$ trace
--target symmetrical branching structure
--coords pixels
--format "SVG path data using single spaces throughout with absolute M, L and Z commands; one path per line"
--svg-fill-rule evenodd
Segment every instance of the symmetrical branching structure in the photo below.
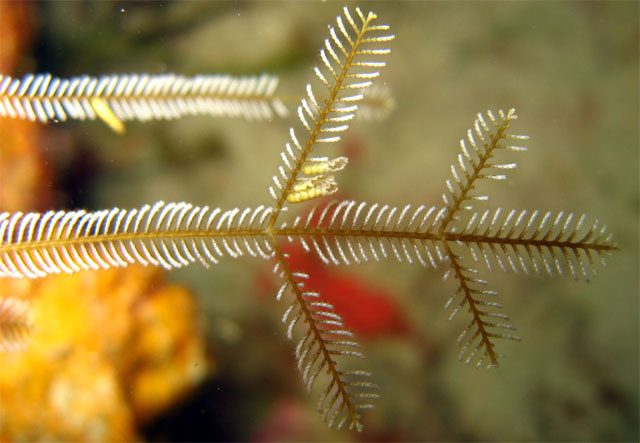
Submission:
M 323 202 L 301 215 L 288 215 L 292 204 L 335 193 L 339 184 L 333 175 L 347 165 L 346 157 L 331 158 L 327 145 L 337 142 L 356 114 L 358 104 L 385 63 L 388 42 L 394 38 L 385 25 L 377 25 L 375 13 L 363 14 L 358 8 L 353 16 L 346 7 L 320 50 L 321 65 L 314 69 L 321 91 L 309 85 L 297 111 L 301 128 L 291 129 L 280 166 L 269 189 L 274 204 L 255 208 L 223 210 L 180 203 L 158 203 L 131 210 L 115 209 L 94 212 L 0 213 L 0 272 L 3 276 L 34 278 L 50 274 L 141 263 L 176 268 L 198 261 L 207 266 L 226 256 L 237 257 L 245 254 L 275 261 L 274 271 L 282 281 L 276 298 L 292 297 L 283 318 L 289 338 L 297 337 L 295 356 L 307 390 L 323 382 L 318 407 L 329 425 L 361 429 L 359 410 L 371 407 L 370 400 L 379 395 L 368 371 L 342 367 L 342 357 L 363 358 L 362 351 L 332 305 L 323 301 L 320 294 L 304 289 L 308 275 L 293 268 L 281 244 L 293 240 L 328 263 L 348 265 L 395 257 L 398 261 L 447 268 L 446 276 L 456 280 L 458 287 L 446 306 L 453 312 L 468 315 L 470 321 L 458 338 L 463 361 L 492 366 L 499 364 L 495 343 L 498 338 L 516 339 L 508 317 L 501 313 L 496 291 L 489 290 L 473 264 L 462 260 L 465 248 L 473 259 L 508 270 L 562 275 L 567 269 L 575 276 L 590 277 L 598 260 L 616 247 L 597 221 L 588 225 L 584 216 L 521 211 L 481 210 L 475 206 L 488 197 L 477 193 L 477 186 L 484 179 L 502 180 L 515 163 L 505 163 L 500 157 L 526 149 L 520 145 L 528 137 L 511 134 L 511 125 L 517 117 L 515 110 L 480 113 L 461 145 L 461 151 L 446 183 L 443 207 L 420 206 L 416 208 L 352 201 Z M 31 97 L 34 91 L 21 93 Z

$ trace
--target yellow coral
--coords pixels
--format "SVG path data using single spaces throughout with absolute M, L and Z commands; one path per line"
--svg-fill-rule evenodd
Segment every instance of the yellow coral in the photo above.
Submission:
M 37 281 L 0 280 L 0 293 L 29 301 L 36 329 L 32 333 L 27 351 L 3 354 L 3 369 L 0 373 L 0 405 L 1 439 L 130 440 L 137 438 L 137 424 L 152 418 L 188 393 L 210 373 L 211 365 L 196 317 L 196 309 L 191 294 L 179 286 L 163 284 L 161 270 L 134 266 L 129 268 L 51 277 Z

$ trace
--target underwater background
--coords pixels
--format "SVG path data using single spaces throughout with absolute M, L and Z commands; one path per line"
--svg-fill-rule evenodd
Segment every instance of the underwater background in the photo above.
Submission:
M 396 106 L 382 121 L 356 122 L 331 153 L 350 157 L 350 165 L 340 176 L 340 197 L 399 205 L 438 205 L 461 139 L 479 111 L 517 108 L 519 116 L 512 131 L 530 136 L 527 152 L 511 157 L 518 165 L 505 182 L 483 184 L 491 196 L 490 207 L 583 212 L 606 223 L 620 248 L 591 282 L 481 271 L 500 295 L 523 343 L 498 343 L 505 356 L 498 370 L 478 370 L 460 363 L 455 342 L 465 319 L 448 322 L 444 306 L 455 287 L 440 271 L 388 261 L 349 268 L 327 267 L 307 257 L 299 259 L 320 276 L 327 295 L 366 349 L 366 365 L 382 388 L 375 409 L 364 414 L 364 434 L 328 430 L 315 411 L 315 398 L 305 394 L 281 320 L 286 305 L 275 300 L 276 286 L 267 263 L 246 258 L 225 260 L 208 270 L 197 264 L 173 272 L 137 267 L 31 281 L 1 280 L 0 292 L 29 302 L 35 325 L 26 350 L 0 353 L 0 440 L 173 440 L 276 441 L 566 440 L 639 441 L 639 125 L 639 4 L 635 2 L 360 2 L 363 12 L 372 9 L 396 36 L 381 79 L 392 91 Z M 0 6 L 0 73 L 15 76 L 44 71 L 58 77 L 119 73 L 256 75 L 265 72 L 280 76 L 279 94 L 301 98 L 329 25 L 342 10 L 342 2 L 23 2 L 1 1 Z M 294 118 L 287 119 L 251 121 L 206 117 L 126 124 L 126 134 L 118 135 L 100 121 L 44 125 L 0 118 L 0 210 L 133 208 L 162 199 L 225 208 L 257 206 L 271 201 L 267 190 Z

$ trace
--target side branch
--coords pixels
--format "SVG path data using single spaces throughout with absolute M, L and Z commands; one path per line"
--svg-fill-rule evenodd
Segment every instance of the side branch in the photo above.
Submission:
M 520 337 L 497 331 L 504 330 L 515 330 L 509 322 L 509 316 L 495 311 L 502 308 L 501 304 L 494 301 L 488 301 L 484 299 L 488 297 L 495 298 L 497 292 L 481 288 L 486 285 L 486 281 L 477 278 L 477 273 L 476 269 L 460 266 L 460 259 L 452 250 L 449 244 L 445 241 L 444 246 L 450 265 L 450 269 L 446 276 L 453 274 L 459 285 L 458 289 L 446 304 L 446 310 L 453 306 L 453 311 L 450 316 L 450 320 L 454 318 L 458 312 L 466 306 L 468 311 L 471 315 L 471 320 L 459 336 L 457 342 L 461 349 L 458 357 L 467 364 L 475 361 L 476 368 L 482 366 L 486 358 L 490 359 L 487 367 L 498 367 L 498 355 L 495 351 L 493 340 L 499 338 L 519 341 Z
M 467 305 L 468 309 L 472 316 L 472 321 L 464 332 L 467 332 L 475 326 L 476 330 L 470 340 L 475 340 L 478 335 L 480 339 L 478 344 L 471 352 L 468 362 L 472 359 L 479 348 L 484 348 L 485 355 L 489 358 L 492 366 L 497 366 L 498 362 L 489 334 L 480 315 L 480 312 L 472 295 L 472 290 L 469 284 L 469 277 L 463 274 L 463 269 L 458 262 L 458 258 L 452 251 L 449 245 L 445 242 L 446 253 L 449 258 L 451 269 L 459 284 L 459 289 L 449 302 L 451 303 L 457 295 L 461 295 L 462 299 L 450 317 L 452 319 L 459 309 Z M 464 347 L 463 352 L 468 351 Z
M 499 110 L 499 121 L 490 110 L 485 114 L 493 126 L 493 130 L 487 123 L 483 115 L 479 113 L 475 122 L 473 128 L 468 130 L 466 139 L 460 141 L 462 153 L 458 155 L 458 162 L 451 167 L 453 182 L 446 180 L 448 192 L 443 194 L 443 199 L 447 207 L 447 211 L 441 223 L 439 231 L 444 234 L 452 221 L 456 220 L 460 210 L 473 208 L 469 201 L 489 199 L 486 195 L 472 195 L 477 180 L 484 178 L 499 180 L 503 180 L 507 177 L 503 172 L 497 173 L 486 173 L 486 169 L 495 169 L 502 171 L 515 168 L 516 163 L 504 164 L 489 162 L 496 150 L 500 148 L 516 151 L 521 151 L 527 148 L 500 143 L 506 139 L 527 140 L 527 136 L 510 135 L 506 133 L 512 120 L 518 119 L 514 108 L 506 112 Z
M 284 163 L 273 178 L 274 186 L 269 187 L 270 194 L 276 202 L 274 211 L 270 219 L 269 229 L 273 228 L 286 202 L 295 203 L 332 194 L 338 189 L 332 173 L 341 170 L 346 165 L 347 159 L 342 157 L 335 159 L 309 157 L 316 144 L 337 142 L 340 138 L 340 134 L 349 127 L 348 122 L 353 119 L 358 108 L 357 103 L 364 99 L 364 92 L 372 84 L 372 80 L 379 76 L 378 68 L 385 66 L 384 62 L 373 60 L 378 56 L 389 54 L 390 49 L 377 47 L 393 39 L 394 35 L 368 35 L 372 32 L 386 31 L 388 26 L 370 24 L 378 17 L 370 11 L 365 17 L 358 7 L 356 12 L 360 22 L 357 25 L 346 6 L 344 12 L 344 21 L 340 15 L 337 19 L 338 28 L 329 27 L 330 37 L 325 40 L 325 47 L 320 50 L 323 72 L 316 66 L 314 71 L 320 82 L 326 89 L 327 98 L 318 100 L 309 84 L 297 112 L 300 121 L 307 133 L 301 143 L 292 127 L 290 131 L 290 142 L 285 145 L 286 149 L 281 155 Z M 308 176 L 300 179 L 301 174 Z
M 359 345 L 352 340 L 353 334 L 344 328 L 341 317 L 333 312 L 333 306 L 321 301 L 319 294 L 304 289 L 304 280 L 308 279 L 308 275 L 292 271 L 285 255 L 278 246 L 276 239 L 271 237 L 277 261 L 275 272 L 280 274 L 285 280 L 285 284 L 281 287 L 277 299 L 281 297 L 286 288 L 290 288 L 295 300 L 284 313 L 283 322 L 287 324 L 287 334 L 289 339 L 293 339 L 293 331 L 296 325 L 302 325 L 303 334 L 296 347 L 295 353 L 305 386 L 310 391 L 318 376 L 324 371 L 329 377 L 329 381 L 318 404 L 319 411 L 323 413 L 323 417 L 330 427 L 334 425 L 339 429 L 347 422 L 350 429 L 355 428 L 361 432 L 360 414 L 356 411 L 373 405 L 356 403 L 355 399 L 370 399 L 377 398 L 378 394 L 371 391 L 378 388 L 372 382 L 361 380 L 372 375 L 366 371 L 342 371 L 338 369 L 334 356 L 347 356 L 363 358 Z M 358 389 L 358 393 L 349 390 Z
M 352 45 L 351 51 L 347 54 L 345 62 L 340 64 L 341 70 L 338 76 L 335 75 L 335 71 L 331 70 L 335 77 L 335 82 L 330 90 L 329 96 L 321 110 L 314 126 L 311 131 L 304 147 L 286 182 L 284 189 L 281 193 L 275 206 L 275 210 L 271 218 L 270 226 L 274 225 L 275 221 L 279 215 L 288 195 L 292 192 L 293 185 L 296 181 L 305 162 L 313 147 L 317 142 L 318 137 L 324 124 L 327 123 L 327 117 L 333 110 L 338 100 L 338 94 L 342 89 L 343 83 L 356 55 L 364 34 L 370 21 L 376 17 L 370 13 L 363 24 L 362 28 L 358 30 L 355 41 Z

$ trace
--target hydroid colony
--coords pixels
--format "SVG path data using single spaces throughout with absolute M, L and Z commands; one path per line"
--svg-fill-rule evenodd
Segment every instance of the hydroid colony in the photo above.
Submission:
M 306 389 L 320 388 L 318 407 L 329 426 L 362 429 L 359 410 L 370 408 L 379 391 L 371 373 L 363 369 L 345 369 L 343 359 L 365 357 L 353 334 L 344 327 L 340 314 L 317 293 L 304 288 L 308 275 L 294 269 L 282 247 L 285 242 L 297 242 L 327 263 L 346 265 L 390 259 L 445 269 L 445 278 L 455 279 L 458 287 L 446 305 L 451 317 L 465 314 L 470 321 L 458 337 L 461 360 L 480 366 L 498 366 L 499 354 L 494 345 L 498 339 L 517 340 L 508 316 L 502 312 L 496 291 L 489 289 L 477 270 L 477 261 L 516 272 L 591 277 L 597 263 L 616 248 L 604 226 L 570 214 L 534 211 L 482 210 L 480 206 L 488 197 L 476 189 L 483 180 L 505 180 L 506 173 L 517 166 L 507 157 L 525 149 L 527 137 L 510 131 L 517 117 L 515 109 L 479 114 L 463 140 L 444 193 L 442 206 L 403 206 L 352 201 L 322 203 L 298 215 L 294 204 L 330 195 L 339 190 L 336 175 L 347 166 L 348 158 L 332 156 L 331 146 L 340 140 L 384 65 L 392 36 L 387 25 L 379 25 L 375 14 L 344 8 L 320 51 L 321 64 L 314 69 L 317 86 L 308 85 L 297 112 L 298 128 L 292 128 L 268 192 L 274 201 L 254 208 L 225 209 L 161 202 L 129 210 L 115 208 L 94 212 L 0 213 L 0 271 L 4 277 L 36 278 L 55 273 L 69 273 L 139 263 L 172 269 L 198 261 L 207 267 L 223 258 L 248 255 L 274 262 L 274 273 L 282 280 L 276 299 L 290 299 L 283 318 L 289 339 L 296 337 L 295 355 Z M 267 76 L 238 79 L 217 76 L 193 78 L 123 77 L 82 78 L 66 82 L 43 75 L 20 80 L 0 78 L 0 112 L 8 116 L 44 120 L 72 118 L 101 118 L 117 131 L 127 119 L 171 118 L 200 113 L 263 118 L 286 114 L 282 102 L 274 95 L 276 79 Z

